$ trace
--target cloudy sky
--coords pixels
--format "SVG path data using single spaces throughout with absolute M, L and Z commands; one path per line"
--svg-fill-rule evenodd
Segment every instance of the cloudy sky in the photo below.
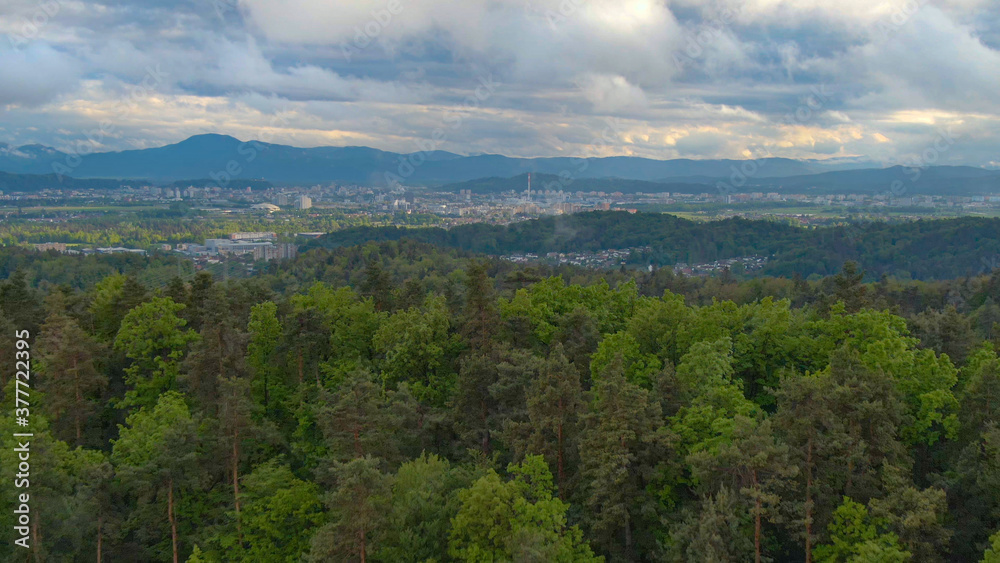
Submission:
M 164 145 L 207 131 L 298 146 L 363 145 L 406 153 L 434 147 L 464 154 L 485 152 L 521 156 L 583 156 L 632 155 L 656 158 L 742 158 L 766 155 L 806 158 L 861 157 L 881 163 L 1000 165 L 1000 0 L 438 0 L 3 0 L 0 4 L 0 142 L 16 145 L 39 143 L 63 149 L 118 150 Z

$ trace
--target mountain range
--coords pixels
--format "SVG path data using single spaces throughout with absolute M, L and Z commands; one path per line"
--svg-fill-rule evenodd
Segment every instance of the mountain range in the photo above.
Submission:
M 886 191 L 896 180 L 913 193 L 986 193 L 1000 191 L 1000 172 L 970 167 L 940 166 L 918 171 L 901 167 L 880 168 L 873 162 L 855 159 L 806 160 L 767 158 L 750 161 L 718 159 L 682 159 L 662 160 L 634 157 L 576 158 L 571 157 L 521 158 L 487 154 L 465 156 L 445 151 L 400 154 L 367 147 L 327 147 L 305 148 L 237 139 L 226 135 L 204 134 L 161 147 L 75 156 L 43 145 L 12 146 L 0 144 L 0 170 L 10 174 L 55 175 L 95 179 L 132 178 L 163 185 L 203 178 L 223 187 L 241 187 L 249 180 L 261 180 L 277 185 L 328 183 L 352 183 L 370 185 L 393 183 L 463 189 L 456 186 L 470 182 L 469 190 L 492 192 L 524 188 L 527 173 L 539 174 L 537 186 L 590 191 L 693 192 L 714 191 L 722 181 L 738 192 L 752 186 L 755 191 L 871 192 Z M 48 179 L 20 181 L 31 186 Z

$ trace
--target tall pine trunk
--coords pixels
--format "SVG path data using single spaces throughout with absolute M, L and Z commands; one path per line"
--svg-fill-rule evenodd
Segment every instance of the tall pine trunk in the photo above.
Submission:
M 489 455 L 490 451 L 490 433 L 488 423 L 488 408 L 485 400 L 481 400 L 481 419 L 483 427 L 482 445 L 481 443 L 482 450 L 485 455 Z
M 297 368 L 298 380 L 300 387 L 304 380 L 303 367 L 303 356 L 301 346 L 297 350 Z
M 759 483 L 757 468 L 751 471 L 751 481 L 755 495 L 754 515 L 755 523 L 754 534 L 755 556 L 755 563 L 761 563 L 762 555 L 761 543 L 762 521 L 762 502 L 761 498 L 762 490 Z
M 559 495 L 560 500 L 564 500 L 565 490 L 564 453 L 563 418 L 562 420 L 563 400 L 561 396 L 559 399 L 560 419 L 557 428 L 557 468 Z
M 812 502 L 811 493 L 813 476 L 812 472 L 813 454 L 813 440 L 811 436 L 807 442 L 806 471 L 806 495 L 804 508 L 805 510 L 805 563 L 812 563 L 811 543 L 812 541 Z
M 174 508 L 173 479 L 171 478 L 168 483 L 168 518 L 171 529 L 173 563 L 179 563 L 178 543 L 177 534 L 176 517 L 175 519 Z
M 239 429 L 237 425 L 234 429 L 232 460 L 232 468 L 233 480 L 234 500 L 238 537 L 241 548 L 242 546 L 241 519 L 240 510 L 239 487 L 239 474 L 238 470 L 239 458 Z
M 80 386 L 78 366 L 78 359 L 74 355 L 73 362 L 73 371 L 75 375 L 74 382 L 74 386 L 76 402 L 76 407 L 74 417 L 76 440 L 77 445 L 79 446 L 82 438 L 81 419 L 81 413 L 83 409 L 83 403 L 82 394 L 80 390 Z
M 38 524 L 38 518 L 32 518 L 31 528 L 33 547 L 33 555 L 36 563 L 42 560 L 40 556 L 41 549 L 40 540 L 40 536 Z

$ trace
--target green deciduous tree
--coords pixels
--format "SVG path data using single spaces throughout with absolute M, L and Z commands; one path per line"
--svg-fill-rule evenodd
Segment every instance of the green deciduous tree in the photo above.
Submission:
M 249 562 L 267 561 L 292 563 L 301 561 L 303 554 L 309 551 L 311 537 L 325 521 L 319 485 L 298 479 L 288 467 L 273 459 L 254 468 L 252 472 L 242 477 L 241 495 L 243 507 L 240 520 L 242 541 L 237 537 L 222 538 L 223 550 L 221 560 L 235 560 Z
M 280 401 L 286 396 L 283 378 L 278 356 L 278 348 L 283 330 L 277 315 L 277 306 L 271 300 L 252 306 L 247 330 L 249 337 L 246 355 L 246 361 L 253 379 L 252 387 L 255 400 L 264 407 L 265 411 L 270 407 L 272 394 Z
M 132 363 L 126 370 L 126 383 L 130 386 L 121 402 L 122 406 L 132 408 L 150 407 L 156 404 L 157 398 L 163 392 L 176 389 L 180 362 L 189 344 L 197 339 L 197 334 L 185 328 L 186 322 L 176 315 L 184 307 L 167 298 L 155 298 L 134 308 L 124 318 L 114 344 L 115 349 L 124 353 Z
M 986 549 L 980 562 L 981 563 L 1000 563 L 1000 532 L 995 532 L 990 538 L 990 546 Z
M 894 533 L 886 531 L 884 521 L 870 516 L 867 507 L 854 501 L 848 497 L 844 497 L 843 502 L 834 513 L 833 520 L 829 526 L 830 543 L 816 546 L 816 560 L 821 563 L 902 563 L 911 559 L 912 554 L 903 549 Z
M 448 538 L 451 528 L 451 519 L 457 514 L 460 504 L 458 492 L 470 485 L 475 473 L 466 469 L 451 466 L 448 461 L 436 455 L 426 453 L 413 460 L 402 464 L 392 480 L 385 522 L 378 538 L 379 543 L 372 559 L 388 563 L 420 563 L 439 559 L 448 551 Z
M 448 554 L 460 561 L 475 562 L 509 561 L 540 562 L 594 562 L 603 560 L 594 556 L 578 528 L 568 526 L 565 519 L 568 505 L 553 497 L 552 476 L 541 456 L 528 456 L 522 464 L 508 466 L 514 480 L 504 482 L 493 470 L 459 493 L 461 505 L 452 522 Z
M 394 390 L 400 382 L 406 382 L 417 399 L 437 406 L 443 406 L 450 397 L 454 384 L 453 362 L 460 342 L 450 332 L 450 322 L 445 302 L 439 298 L 430 298 L 424 304 L 422 310 L 413 308 L 398 312 L 384 320 L 374 336 L 373 343 L 376 352 L 383 355 L 382 376 L 386 386 Z

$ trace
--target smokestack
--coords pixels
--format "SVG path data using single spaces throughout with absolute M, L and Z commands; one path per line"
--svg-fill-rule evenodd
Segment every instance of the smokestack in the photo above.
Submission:
M 531 200 L 531 173 L 528 173 L 528 181 L 527 198 L 530 203 Z

